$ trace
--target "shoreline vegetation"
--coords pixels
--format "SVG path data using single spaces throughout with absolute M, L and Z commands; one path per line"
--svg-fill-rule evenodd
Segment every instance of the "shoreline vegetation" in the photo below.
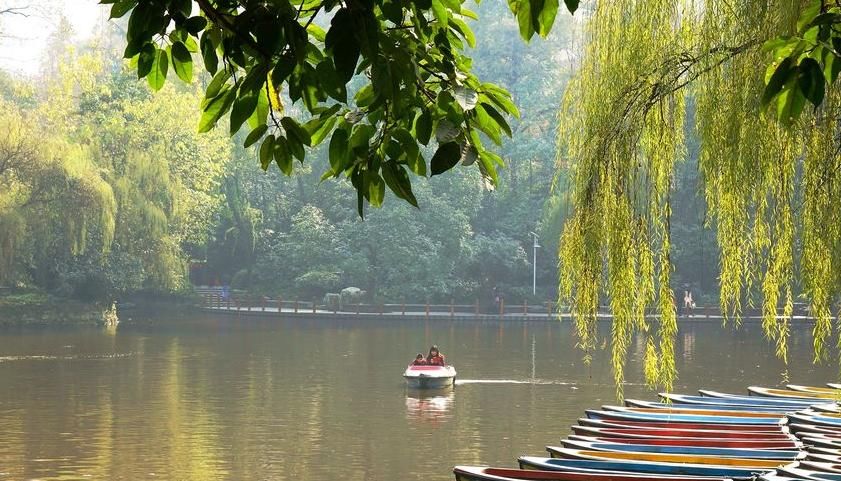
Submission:
M 280 316 L 287 318 L 314 317 L 360 319 L 390 319 L 422 322 L 430 320 L 444 321 L 495 320 L 516 322 L 539 321 L 568 321 L 572 319 L 569 309 L 551 302 L 539 303 L 505 304 L 503 308 L 476 303 L 447 303 L 443 304 L 417 303 L 350 302 L 339 306 L 310 301 L 271 298 L 242 291 L 234 291 L 230 297 L 224 298 L 211 289 L 203 288 L 175 293 L 140 291 L 124 295 L 113 301 L 87 300 L 60 296 L 36 289 L 19 289 L 1 288 L 0 293 L 0 327 L 73 327 L 112 326 L 121 321 L 139 319 L 152 312 L 170 314 L 176 317 L 188 313 L 209 313 L 226 316 L 274 318 Z M 678 317 L 681 322 L 722 322 L 723 318 L 717 306 L 678 310 Z M 804 306 L 799 306 L 794 317 L 801 322 L 813 322 L 813 318 Z M 743 312 L 743 322 L 761 321 L 762 312 Z M 613 321 L 609 311 L 606 307 L 598 312 L 598 321 Z
M 41 290 L 29 289 L 16 290 L 5 288 L 0 290 L 0 327 L 16 327 L 99 326 L 114 325 L 125 318 L 133 316 L 137 313 L 154 312 L 180 312 L 193 311 L 201 306 L 201 299 L 191 291 L 177 294 L 167 294 L 144 292 L 139 292 L 124 296 L 115 301 L 85 300 L 59 296 Z

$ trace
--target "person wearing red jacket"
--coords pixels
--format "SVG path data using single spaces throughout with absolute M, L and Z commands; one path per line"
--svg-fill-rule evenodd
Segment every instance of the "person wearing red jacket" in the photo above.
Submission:
M 445 366 L 446 364 L 444 355 L 440 353 L 437 345 L 433 345 L 430 349 L 426 361 L 428 365 L 439 366 Z
M 412 363 L 413 366 L 420 366 L 427 365 L 427 362 L 423 355 L 423 354 L 418 353 L 414 361 Z

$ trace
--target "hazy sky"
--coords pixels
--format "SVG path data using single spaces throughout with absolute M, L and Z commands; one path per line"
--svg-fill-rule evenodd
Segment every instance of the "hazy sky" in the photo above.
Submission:
M 29 16 L 4 15 L 0 20 L 0 69 L 27 74 L 34 74 L 39 70 L 45 50 L 46 39 L 56 30 L 62 12 L 71 23 L 76 39 L 82 40 L 89 37 L 98 21 L 103 17 L 108 18 L 108 6 L 98 5 L 98 0 L 0 0 L 0 9 L 15 6 L 29 5 L 26 11 Z

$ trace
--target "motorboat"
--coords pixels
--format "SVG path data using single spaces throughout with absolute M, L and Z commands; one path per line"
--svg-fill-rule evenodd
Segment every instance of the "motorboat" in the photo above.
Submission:
M 448 387 L 453 385 L 456 377 L 456 371 L 453 366 L 419 365 L 409 365 L 403 374 L 408 387 L 414 389 L 438 389 Z

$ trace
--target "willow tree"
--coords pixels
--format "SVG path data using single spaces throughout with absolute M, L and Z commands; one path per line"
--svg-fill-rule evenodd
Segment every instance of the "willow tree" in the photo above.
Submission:
M 593 349 L 596 336 L 596 312 L 601 297 L 606 296 L 613 312 L 612 359 L 616 382 L 622 381 L 627 348 L 635 332 L 646 336 L 645 371 L 647 382 L 670 388 L 676 375 L 673 350 L 676 327 L 675 303 L 670 285 L 670 198 L 676 163 L 686 157 L 685 131 L 694 132 L 700 140 L 699 165 L 708 210 L 708 225 L 716 229 L 720 253 L 721 310 L 738 323 L 744 303 L 757 298 L 763 306 L 763 328 L 783 360 L 795 298 L 803 295 L 817 320 L 814 329 L 815 361 L 826 359 L 833 305 L 841 291 L 841 204 L 839 95 L 833 91 L 812 109 L 791 110 L 791 98 L 801 94 L 797 80 L 784 91 L 762 95 L 786 53 L 771 52 L 781 44 L 778 38 L 804 31 L 803 17 L 816 16 L 812 6 L 797 1 L 777 3 L 755 0 L 690 2 L 682 0 L 630 0 L 618 2 L 598 2 L 588 23 L 586 49 L 578 72 L 567 91 L 561 113 L 559 140 L 561 162 L 570 166 L 573 212 L 561 235 L 561 295 L 574 307 L 576 325 L 584 349 Z M 687 125 L 687 102 L 692 98 L 697 109 L 692 125 Z M 644 316 L 651 306 L 657 311 L 655 323 Z M 768 102 L 777 93 L 779 102 Z

